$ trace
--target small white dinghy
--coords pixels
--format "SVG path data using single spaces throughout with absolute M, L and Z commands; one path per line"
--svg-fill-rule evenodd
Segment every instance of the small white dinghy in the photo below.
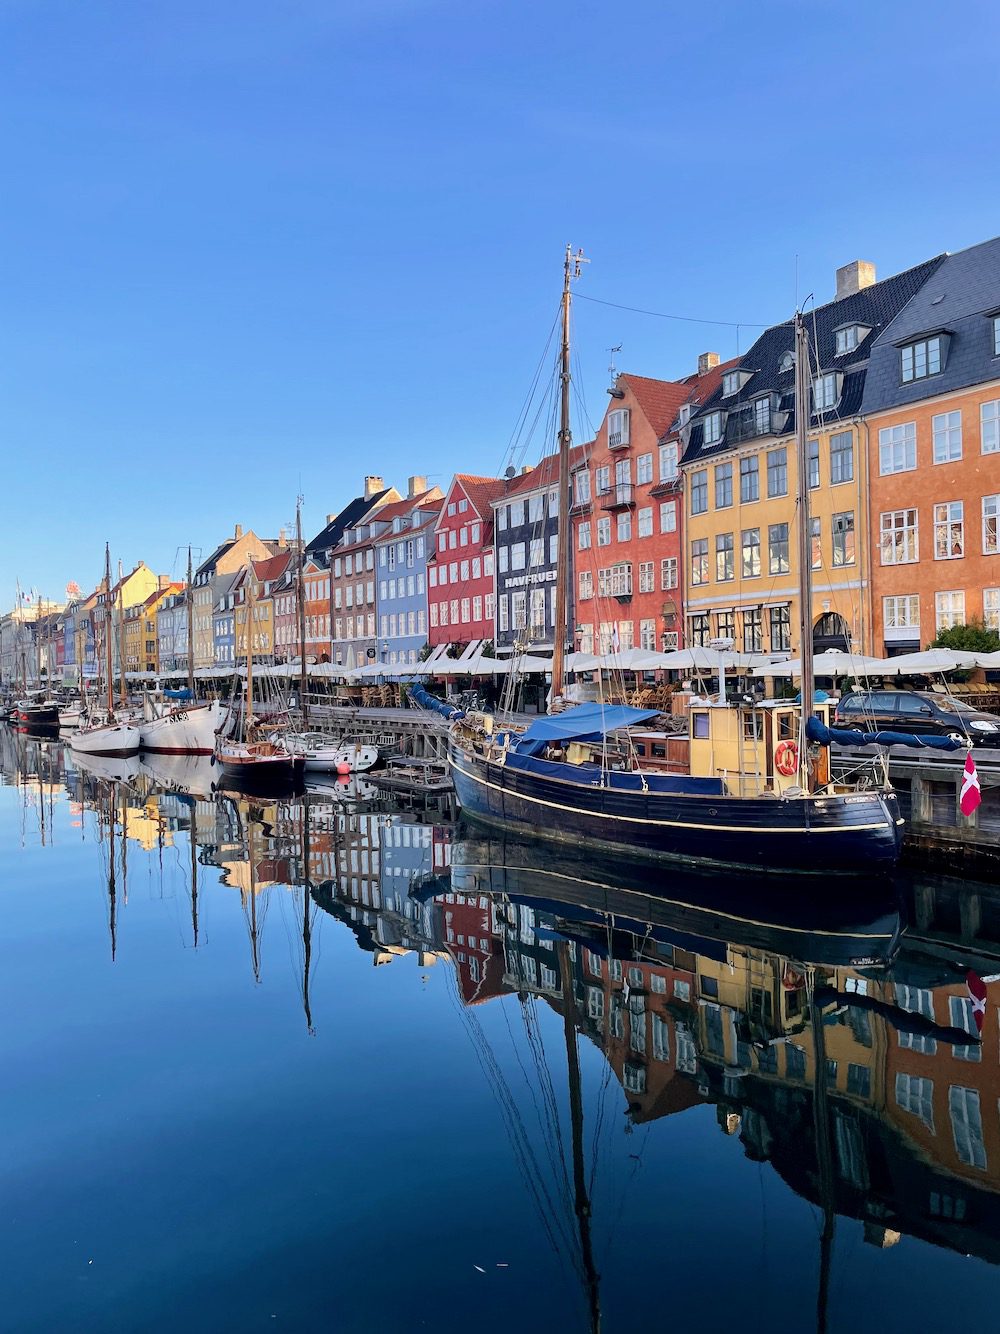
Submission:
M 345 743 L 318 732 L 287 733 L 283 738 L 283 743 L 290 753 L 303 759 L 306 772 L 335 772 L 343 774 L 364 772 L 372 768 L 379 760 L 379 751 L 375 746 Z

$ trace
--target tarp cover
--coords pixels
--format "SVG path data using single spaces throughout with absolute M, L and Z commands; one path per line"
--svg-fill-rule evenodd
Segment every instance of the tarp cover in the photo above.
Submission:
M 653 720 L 659 716 L 659 710 L 642 710 L 625 706 L 607 706 L 600 703 L 589 703 L 576 706 L 558 714 L 537 718 L 518 739 L 517 749 L 521 754 L 539 755 L 548 744 L 555 742 L 584 741 L 597 741 L 607 734 L 618 729 Z
M 453 720 L 464 716 L 464 711 L 433 696 L 420 684 L 415 684 L 410 687 L 410 696 L 418 706 L 435 711 L 448 720 Z
M 807 721 L 807 738 L 823 746 L 833 745 L 852 747 L 873 745 L 890 746 L 894 745 L 950 751 L 961 749 L 968 744 L 963 741 L 957 741 L 946 736 L 918 735 L 894 731 L 863 732 L 856 729 L 837 728 L 831 729 L 814 717 Z

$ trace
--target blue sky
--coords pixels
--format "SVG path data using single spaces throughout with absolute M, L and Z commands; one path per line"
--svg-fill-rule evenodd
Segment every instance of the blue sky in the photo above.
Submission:
M 3 257 L 0 388 L 4 465 L 0 602 L 11 603 L 15 577 L 56 597 L 70 578 L 93 585 L 107 538 L 115 557 L 179 574 L 187 542 L 206 552 L 238 521 L 268 536 L 291 518 L 301 489 L 309 535 L 375 471 L 402 487 L 413 472 L 444 484 L 455 469 L 497 473 L 556 308 L 564 243 L 582 246 L 591 258 L 579 294 L 709 320 L 748 322 L 745 329 L 654 319 L 580 300 L 574 309 L 581 393 L 595 422 L 603 411 L 610 346 L 624 344 L 618 367 L 657 377 L 687 374 L 703 349 L 733 355 L 765 323 L 789 316 L 798 292 L 829 298 L 837 265 L 864 256 L 885 276 L 942 250 L 956 250 L 1000 231 L 995 61 L 1000 22 L 995 5 L 972 0 L 951 16 L 923 0 L 860 7 L 776 0 L 697 7 L 636 0 L 626 6 L 515 0 L 211 0 L 87 0 L 5 0 L 0 7 L 0 245 Z

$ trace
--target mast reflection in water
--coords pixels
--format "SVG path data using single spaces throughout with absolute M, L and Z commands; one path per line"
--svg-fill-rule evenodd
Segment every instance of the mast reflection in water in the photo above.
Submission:
M 9 1017 L 2 1050 L 14 1094 L 0 1119 L 7 1146 L 5 1250 L 22 1279 L 8 1327 L 163 1328 L 284 1323 L 300 1328 L 410 1329 L 432 1316 L 436 1327 L 604 1329 L 674 1317 L 721 1329 L 752 1293 L 755 1312 L 801 1328 L 926 1328 L 946 1318 L 960 1290 L 964 1319 L 993 1310 L 1000 1262 L 1000 892 L 987 886 L 901 877 L 897 885 L 822 892 L 725 876 L 651 878 L 649 871 L 399 813 L 362 780 L 335 783 L 283 802 L 223 794 L 210 759 L 88 760 L 0 728 L 0 808 L 9 885 L 0 955 Z M 984 1031 L 978 1033 L 968 977 L 985 979 Z

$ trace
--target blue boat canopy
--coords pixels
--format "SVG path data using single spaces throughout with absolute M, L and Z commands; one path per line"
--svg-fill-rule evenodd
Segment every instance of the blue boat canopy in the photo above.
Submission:
M 516 748 L 519 753 L 530 755 L 540 754 L 548 744 L 555 742 L 588 741 L 599 741 L 607 734 L 622 728 L 653 720 L 659 716 L 659 710 L 644 710 L 623 706 L 610 706 L 594 703 L 575 706 L 559 714 L 537 718 L 517 740 Z

